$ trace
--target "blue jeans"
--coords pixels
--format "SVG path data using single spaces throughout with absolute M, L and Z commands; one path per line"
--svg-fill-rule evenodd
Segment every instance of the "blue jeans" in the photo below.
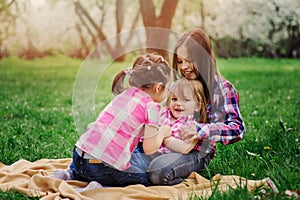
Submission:
M 209 165 L 209 161 L 210 163 L 210 158 L 209 154 L 203 158 L 198 151 L 193 150 L 187 154 L 172 153 L 164 154 L 160 155 L 152 160 L 149 167 L 148 172 L 149 177 L 152 183 L 156 185 L 172 185 L 180 183 L 189 176 L 191 172 L 196 171 L 194 172 L 199 172 Z
M 139 152 L 141 148 L 137 148 L 132 155 L 131 162 L 132 166 L 127 169 L 123 171 L 118 170 L 104 163 L 97 164 L 93 164 L 89 163 L 89 159 L 85 159 L 74 150 L 73 153 L 73 161 L 71 165 L 73 165 L 72 169 L 73 177 L 77 180 L 89 182 L 96 181 L 105 186 L 125 186 L 135 184 L 142 184 L 146 186 L 150 185 L 151 183 L 146 171 L 146 170 L 149 165 L 148 157 L 143 153 Z

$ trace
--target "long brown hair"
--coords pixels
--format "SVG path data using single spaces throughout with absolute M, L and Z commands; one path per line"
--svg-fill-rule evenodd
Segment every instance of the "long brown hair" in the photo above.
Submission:
M 213 102 L 213 97 L 215 85 L 215 81 L 214 76 L 217 71 L 216 68 L 216 62 L 213 50 L 212 45 L 209 38 L 205 32 L 200 29 L 192 30 L 185 33 L 177 42 L 174 51 L 173 59 L 173 63 L 172 67 L 177 71 L 179 71 L 177 62 L 178 58 L 177 51 L 179 47 L 184 46 L 186 47 L 190 61 L 194 66 L 198 73 L 197 79 L 201 82 L 204 87 L 205 96 L 208 102 Z

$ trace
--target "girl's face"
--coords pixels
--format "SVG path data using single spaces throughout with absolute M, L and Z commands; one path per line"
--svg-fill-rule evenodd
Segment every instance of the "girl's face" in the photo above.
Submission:
M 194 115 L 194 113 L 198 108 L 197 104 L 194 99 L 192 91 L 190 89 L 186 89 L 185 91 L 184 89 L 183 95 L 176 95 L 175 93 L 171 92 L 170 102 L 169 107 L 172 114 L 173 118 L 177 119 L 181 117 L 182 116 Z
M 180 46 L 177 50 L 177 52 L 176 52 L 178 56 L 177 63 L 178 67 L 180 70 L 183 76 L 184 76 L 188 79 L 197 79 L 197 72 L 193 64 L 189 61 L 188 56 L 187 48 L 184 46 Z

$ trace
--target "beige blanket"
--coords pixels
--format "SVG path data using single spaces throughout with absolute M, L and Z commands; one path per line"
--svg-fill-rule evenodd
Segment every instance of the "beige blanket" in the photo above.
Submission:
M 114 199 L 124 199 L 128 200 L 137 199 L 143 199 L 147 200 L 154 199 L 187 199 L 192 196 L 200 196 L 203 198 L 208 198 L 216 188 L 220 191 L 227 191 L 231 188 L 236 188 L 240 186 L 245 187 L 251 192 L 255 189 L 258 188 L 268 187 L 270 181 L 268 178 L 261 180 L 247 180 L 244 178 L 237 176 L 229 175 L 225 176 L 217 175 L 210 180 L 206 179 L 198 174 L 194 172 L 182 183 L 174 186 L 154 186 L 146 187 L 142 185 L 133 185 L 125 187 L 120 187 L 104 188 L 79 192 L 74 189 L 86 187 L 87 183 L 78 181 L 66 181 L 55 179 L 48 176 L 56 169 L 67 169 L 71 161 L 70 157 L 65 159 L 43 159 L 32 162 L 24 160 L 20 160 L 9 166 L 0 163 L 0 190 L 7 191 L 17 191 L 21 193 L 25 193 L 28 197 L 38 197 L 43 200 L 76 199 L 84 200 L 93 199 L 109 200 Z

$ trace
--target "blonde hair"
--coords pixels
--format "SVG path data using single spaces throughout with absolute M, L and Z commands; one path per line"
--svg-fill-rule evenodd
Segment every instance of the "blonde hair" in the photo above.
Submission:
M 207 113 L 206 109 L 207 101 L 205 97 L 204 88 L 200 81 L 196 80 L 189 80 L 183 77 L 179 78 L 181 79 L 176 80 L 173 84 L 170 92 L 175 94 L 180 97 L 184 97 L 184 92 L 185 90 L 189 90 L 192 92 L 194 101 L 195 101 L 199 108 L 199 111 L 195 111 L 194 116 L 197 116 L 196 119 L 199 123 L 206 123 L 208 122 L 207 117 Z M 169 107 L 170 105 L 171 99 L 171 95 L 169 95 L 166 102 L 166 106 Z
M 170 68 L 168 63 L 162 56 L 154 54 L 146 54 L 140 56 L 136 58 L 133 64 L 132 68 L 127 69 L 122 71 L 118 73 L 114 79 L 112 86 L 112 91 L 115 95 L 119 94 L 125 90 L 124 83 L 125 76 L 128 75 L 129 77 L 129 85 L 132 87 L 145 88 L 145 89 L 153 87 L 154 83 L 160 83 L 161 81 L 163 87 L 165 87 L 169 81 L 171 72 L 171 68 Z

